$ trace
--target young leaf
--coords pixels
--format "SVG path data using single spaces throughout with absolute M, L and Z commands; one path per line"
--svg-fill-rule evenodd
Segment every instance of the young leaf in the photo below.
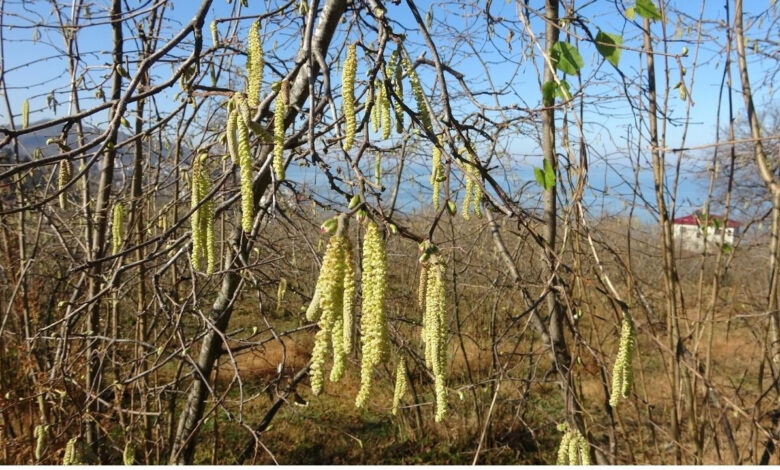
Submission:
M 554 98 L 557 97 L 565 100 L 571 98 L 570 85 L 564 80 L 560 80 L 560 85 L 554 81 L 545 82 L 542 88 L 543 104 L 546 106 L 552 106 L 554 103 Z
M 556 42 L 551 49 L 551 59 L 558 70 L 570 75 L 575 75 L 584 65 L 584 61 L 576 47 L 569 43 L 563 42 Z
M 539 184 L 541 186 L 546 190 L 545 183 L 545 177 L 544 172 L 541 168 L 535 167 L 534 170 L 535 179 Z
M 636 15 L 636 11 L 634 7 L 629 7 L 628 9 L 627 7 L 625 14 L 628 19 L 633 21 L 634 20 Z
M 555 186 L 556 179 L 554 170 L 552 166 L 548 160 L 544 160 L 544 167 L 545 191 Z
M 600 31 L 596 37 L 596 47 L 599 53 L 609 62 L 614 66 L 617 67 L 621 54 L 622 36 L 614 34 L 606 33 Z
M 643 17 L 648 19 L 652 21 L 662 19 L 661 15 L 656 7 L 651 0 L 637 0 L 635 6 L 636 13 Z

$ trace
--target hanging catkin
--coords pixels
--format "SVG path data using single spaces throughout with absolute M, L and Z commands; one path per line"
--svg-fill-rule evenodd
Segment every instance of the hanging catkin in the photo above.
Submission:
M 228 104 L 228 114 L 226 128 L 226 142 L 231 161 L 233 165 L 239 164 L 238 149 L 237 129 L 239 116 L 236 107 L 235 99 L 231 99 Z
M 274 120 L 274 138 L 273 161 L 273 165 L 277 180 L 282 181 L 285 175 L 283 155 L 284 151 L 284 139 L 286 110 L 289 99 L 289 87 L 287 81 L 282 81 L 279 88 L 279 93 L 275 101 Z
M 636 333 L 632 318 L 629 312 L 625 309 L 622 321 L 619 347 L 613 370 L 613 376 L 612 389 L 610 399 L 610 404 L 613 408 L 617 406 L 621 398 L 629 398 L 633 384 L 633 373 L 632 362 L 635 349 Z
M 403 97 L 403 70 L 402 65 L 399 59 L 399 52 L 397 48 L 391 55 L 387 69 L 387 77 L 391 79 L 393 86 L 393 91 L 396 97 L 394 104 L 394 110 L 396 121 L 396 132 L 401 135 L 404 131 L 403 126 L 403 107 L 402 103 Z
M 428 275 L 426 285 L 425 308 L 423 316 L 423 324 L 422 337 L 424 342 L 426 365 L 431 368 L 435 378 L 436 412 L 435 421 L 440 422 L 446 414 L 447 404 L 446 374 L 447 360 L 447 333 L 445 287 L 444 277 L 445 265 L 438 254 L 432 254 L 429 259 Z
M 590 465 L 589 445 L 586 440 L 578 430 L 568 430 L 568 426 L 563 425 L 561 430 L 567 430 L 562 437 L 558 450 L 556 465 Z
M 209 173 L 206 164 L 206 155 L 197 155 L 193 162 L 191 207 L 195 210 L 191 216 L 192 239 L 192 265 L 195 270 L 201 269 L 201 263 L 205 258 L 206 264 L 206 274 L 212 274 L 216 265 L 214 230 L 214 203 L 213 199 L 204 200 L 211 191 L 211 185 Z
M 478 163 L 473 153 L 466 149 L 463 149 L 467 163 L 460 166 L 463 170 L 466 181 L 465 192 L 462 209 L 463 218 L 469 221 L 472 208 L 474 214 L 481 218 L 481 209 L 482 191 L 478 182 L 480 177 L 480 171 L 474 166 Z
M 72 169 L 70 161 L 66 160 L 62 160 L 58 166 L 58 188 L 60 192 L 59 197 L 59 204 L 61 209 L 64 210 L 66 209 L 66 193 L 65 188 L 71 177 L 71 173 Z
M 113 210 L 112 225 L 112 254 L 115 255 L 121 250 L 124 236 L 123 226 L 124 212 L 124 206 L 118 201 L 114 206 Z
M 405 361 L 402 357 L 399 361 L 396 372 L 396 379 L 393 399 L 392 412 L 393 416 L 397 414 L 401 399 L 406 393 L 408 385 L 406 375 L 406 368 Z
M 250 27 L 248 39 L 248 47 L 247 66 L 248 80 L 247 93 L 249 106 L 254 107 L 258 106 L 263 75 L 264 63 L 264 58 L 260 34 L 260 21 L 256 20 Z
M 345 119 L 345 136 L 343 145 L 343 149 L 347 151 L 351 149 L 354 143 L 356 128 L 354 84 L 356 73 L 356 46 L 353 42 L 348 48 L 346 57 L 343 64 L 342 75 L 342 106 Z
M 383 361 L 387 359 L 389 352 L 389 344 L 385 311 L 387 264 L 387 259 L 384 241 L 376 224 L 372 221 L 368 221 L 364 241 L 362 267 L 362 289 L 363 295 L 361 324 L 362 340 L 361 384 L 356 400 L 356 406 L 361 408 L 365 405 L 371 394 L 373 369 Z
M 416 101 L 419 118 L 423 125 L 423 128 L 428 132 L 432 132 L 432 126 L 431 117 L 428 112 L 422 87 L 417 74 L 411 63 L 405 57 L 402 62 L 410 81 L 413 93 Z
M 344 352 L 347 354 L 351 353 L 353 340 L 352 334 L 354 319 L 354 310 L 356 289 L 355 270 L 353 263 L 352 246 L 347 238 L 345 243 L 344 264 L 345 268 L 344 277 L 343 324 Z
M 321 393 L 324 382 L 324 366 L 333 333 L 334 325 L 338 315 L 343 326 L 343 304 L 345 265 L 344 252 L 346 239 L 343 235 L 337 234 L 331 237 L 325 254 L 317 283 L 316 291 L 319 292 L 318 305 L 322 312 L 319 322 L 319 330 L 315 336 L 315 342 L 312 354 L 312 363 L 310 369 L 311 387 L 314 395 Z M 336 353 L 337 343 L 343 343 L 343 331 L 342 338 L 334 340 L 334 355 L 343 353 L 343 347 Z M 340 359 L 334 359 L 334 370 L 337 366 L 336 362 Z
M 249 130 L 244 119 L 238 118 L 237 123 L 238 147 L 238 154 L 240 169 L 241 195 L 242 221 L 242 228 L 247 233 L 251 232 L 254 215 L 254 198 L 252 188 L 252 166 L 250 150 Z
M 434 209 L 438 210 L 440 206 L 440 201 L 441 183 L 444 178 L 444 168 L 442 162 L 442 153 L 439 147 L 442 143 L 442 136 L 439 136 L 438 141 L 438 145 L 434 145 L 432 153 L 432 168 L 429 182 L 432 188 L 432 200 Z

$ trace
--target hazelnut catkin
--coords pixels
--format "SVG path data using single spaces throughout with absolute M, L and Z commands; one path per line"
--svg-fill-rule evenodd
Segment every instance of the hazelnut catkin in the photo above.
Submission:
M 124 235 L 123 229 L 124 207 L 120 202 L 116 202 L 113 209 L 112 226 L 112 254 L 115 255 L 120 251 L 123 241 Z
M 376 224 L 369 219 L 364 240 L 362 267 L 362 289 L 363 295 L 361 324 L 362 340 L 361 384 L 356 400 L 356 406 L 361 408 L 365 405 L 371 394 L 373 368 L 388 358 L 389 350 L 389 345 L 385 307 L 387 275 L 387 258 L 384 241 Z
M 636 332 L 632 318 L 627 309 L 624 313 L 622 321 L 620 341 L 617 355 L 613 369 L 613 376 L 612 389 L 610 399 L 610 406 L 615 407 L 619 404 L 620 398 L 629 398 L 633 384 L 633 375 L 632 362 L 635 350 Z
M 342 107 L 345 119 L 345 137 L 343 145 L 343 150 L 348 151 L 353 147 L 356 130 L 355 101 L 354 86 L 357 62 L 356 61 L 356 44 L 352 43 L 348 48 L 346 57 L 343 64 L 342 75 Z
M 285 173 L 283 156 L 284 152 L 284 145 L 285 119 L 288 101 L 289 101 L 289 87 L 287 81 L 281 81 L 279 92 L 275 101 L 274 118 L 274 138 L 273 161 L 273 166 L 277 180 L 282 181 L 285 177 Z
M 406 368 L 405 361 L 402 357 L 399 361 L 396 372 L 396 379 L 394 391 L 392 410 L 392 415 L 397 415 L 398 410 L 401 398 L 405 395 L 408 385 L 406 375 Z
M 64 210 L 66 209 L 66 195 L 65 188 L 67 184 L 71 178 L 72 167 L 70 161 L 66 160 L 61 160 L 58 166 L 58 189 L 60 190 L 59 199 L 59 204 L 61 209 Z
M 345 236 L 337 234 L 331 237 L 321 267 L 316 289 L 319 293 L 319 307 L 322 312 L 319 322 L 319 330 L 315 336 L 315 342 L 312 354 L 312 363 L 310 369 L 311 384 L 313 395 L 320 395 L 324 382 L 324 366 L 337 316 L 343 319 L 343 290 L 345 269 L 344 264 L 344 252 Z M 339 343 L 343 342 L 343 337 L 333 339 L 334 354 L 343 355 L 343 347 L 336 351 Z M 334 369 L 343 365 L 337 365 L 341 359 L 334 356 Z M 343 371 L 331 372 L 331 377 L 343 375 Z
M 191 207 L 196 209 L 191 216 L 192 236 L 192 265 L 195 270 L 199 270 L 205 257 L 207 274 L 213 274 L 216 262 L 214 232 L 214 204 L 213 199 L 203 201 L 212 189 L 208 170 L 206 164 L 206 154 L 195 156 L 193 165 Z
M 247 88 L 248 102 L 249 106 L 254 107 L 258 106 L 263 75 L 264 63 L 264 58 L 260 34 L 260 21 L 256 20 L 250 27 L 248 39 L 248 50 L 247 65 L 248 83 Z
M 435 210 L 438 210 L 440 206 L 440 199 L 441 185 L 444 175 L 444 168 L 442 162 L 442 153 L 440 147 L 442 144 L 442 136 L 439 136 L 438 141 L 438 145 L 434 145 L 432 153 L 432 168 L 429 182 L 432 188 L 432 196 L 433 206 Z
M 242 221 L 242 227 L 245 233 L 251 232 L 254 216 L 253 212 L 254 208 L 254 198 L 252 188 L 252 182 L 253 176 L 250 149 L 249 131 L 244 119 L 238 118 L 237 123 L 238 147 L 238 153 L 240 169 L 241 195 Z
M 589 445 L 586 440 L 578 430 L 568 430 L 568 426 L 564 425 L 562 429 L 567 430 L 562 437 L 558 450 L 556 465 L 590 465 Z
M 426 105 L 423 90 L 419 78 L 415 70 L 410 61 L 405 58 L 402 61 L 404 68 L 409 78 L 414 96 L 416 101 L 419 117 L 424 129 L 428 132 L 432 132 L 432 121 Z
M 387 77 L 391 79 L 393 87 L 393 91 L 396 97 L 394 103 L 394 110 L 396 121 L 396 132 L 401 135 L 404 131 L 403 126 L 403 108 L 402 104 L 403 96 L 403 70 L 402 65 L 399 59 L 399 52 L 397 48 L 391 55 L 386 72 Z
M 239 164 L 237 135 L 236 135 L 239 117 L 235 102 L 232 98 L 228 104 L 228 114 L 226 126 L 226 141 L 228 152 L 230 156 L 232 164 L 235 165 Z
M 446 414 L 447 400 L 446 378 L 447 356 L 447 332 L 445 286 L 444 278 L 445 270 L 445 265 L 437 253 L 430 256 L 430 263 L 426 285 L 425 311 L 423 317 L 423 330 L 422 334 L 425 349 L 426 365 L 431 368 L 435 378 L 436 412 L 435 421 L 440 422 Z

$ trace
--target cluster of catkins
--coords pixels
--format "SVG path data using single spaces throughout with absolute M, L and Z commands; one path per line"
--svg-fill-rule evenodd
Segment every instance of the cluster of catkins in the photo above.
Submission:
M 66 445 L 62 463 L 64 465 L 86 465 L 94 462 L 94 455 L 90 448 L 82 438 L 78 437 L 74 437 L 68 441 Z
M 211 183 L 208 168 L 206 164 L 207 155 L 202 154 L 195 157 L 193 163 L 191 187 L 192 185 L 191 206 L 194 210 L 191 217 L 192 237 L 192 265 L 195 270 L 201 269 L 202 263 L 205 258 L 207 274 L 212 274 L 216 265 L 214 218 L 214 198 L 205 199 L 211 190 Z
M 341 226 L 330 239 L 323 261 L 313 297 L 306 314 L 307 320 L 315 321 L 319 318 L 319 330 L 316 335 L 310 370 L 312 392 L 316 395 L 322 392 L 324 381 L 324 365 L 329 349 L 332 345 L 334 361 L 329 380 L 336 382 L 342 378 L 345 370 L 346 356 L 351 351 L 352 341 L 352 328 L 354 312 L 355 280 L 351 243 L 344 234 Z M 345 223 L 342 218 L 338 223 Z
M 482 191 L 478 182 L 480 177 L 479 171 L 476 167 L 476 158 L 471 151 L 465 150 L 467 163 L 463 167 L 464 173 L 466 178 L 465 195 L 462 208 L 462 212 L 464 220 L 469 220 L 470 216 L 470 210 L 473 209 L 474 214 L 481 218 L 481 209 Z
M 440 422 L 446 414 L 447 402 L 446 374 L 447 370 L 447 329 L 445 287 L 444 275 L 446 270 L 446 266 L 434 246 L 426 243 L 423 248 L 421 276 L 419 285 L 418 300 L 423 311 L 423 317 L 422 340 L 424 345 L 426 365 L 432 370 L 435 380 L 436 410 L 435 422 Z
M 377 78 L 374 89 L 375 102 L 371 112 L 373 130 L 376 134 L 381 128 L 383 140 L 389 138 L 392 129 L 391 118 L 391 106 L 387 91 L 382 81 Z
M 633 382 L 633 375 L 632 362 L 635 350 L 636 332 L 630 313 L 626 310 L 623 313 L 620 341 L 617 356 L 613 370 L 613 380 L 610 401 L 610 406 L 615 407 L 618 405 L 620 398 L 629 398 Z
M 587 441 L 578 430 L 566 430 L 561 440 L 557 456 L 557 465 L 590 465 L 589 447 Z

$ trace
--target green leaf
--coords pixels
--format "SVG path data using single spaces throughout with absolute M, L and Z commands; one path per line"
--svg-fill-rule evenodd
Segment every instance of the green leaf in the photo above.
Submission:
M 555 186 L 556 179 L 554 170 L 552 166 L 547 159 L 544 163 L 545 189 L 545 191 Z
M 540 186 L 546 190 L 545 183 L 545 177 L 544 172 L 541 168 L 535 167 L 534 169 L 534 173 L 536 181 L 538 182 Z
M 652 21 L 662 19 L 661 14 L 651 0 L 637 0 L 635 5 L 636 13 L 643 17 L 648 19 Z
M 560 85 L 554 81 L 545 82 L 542 88 L 543 102 L 544 106 L 552 106 L 554 103 L 554 98 L 557 97 L 565 100 L 571 98 L 571 93 L 569 84 L 564 80 L 560 80 Z
M 565 42 L 556 42 L 551 49 L 551 59 L 558 70 L 570 75 L 575 75 L 584 65 L 584 61 L 576 47 L 569 43 Z
M 629 7 L 631 8 L 627 8 L 625 13 L 627 18 L 632 21 L 634 20 L 636 15 L 636 11 L 634 7 Z
M 596 37 L 596 47 L 599 53 L 609 62 L 614 66 L 617 67 L 621 54 L 622 36 L 614 34 L 606 33 L 600 31 Z

